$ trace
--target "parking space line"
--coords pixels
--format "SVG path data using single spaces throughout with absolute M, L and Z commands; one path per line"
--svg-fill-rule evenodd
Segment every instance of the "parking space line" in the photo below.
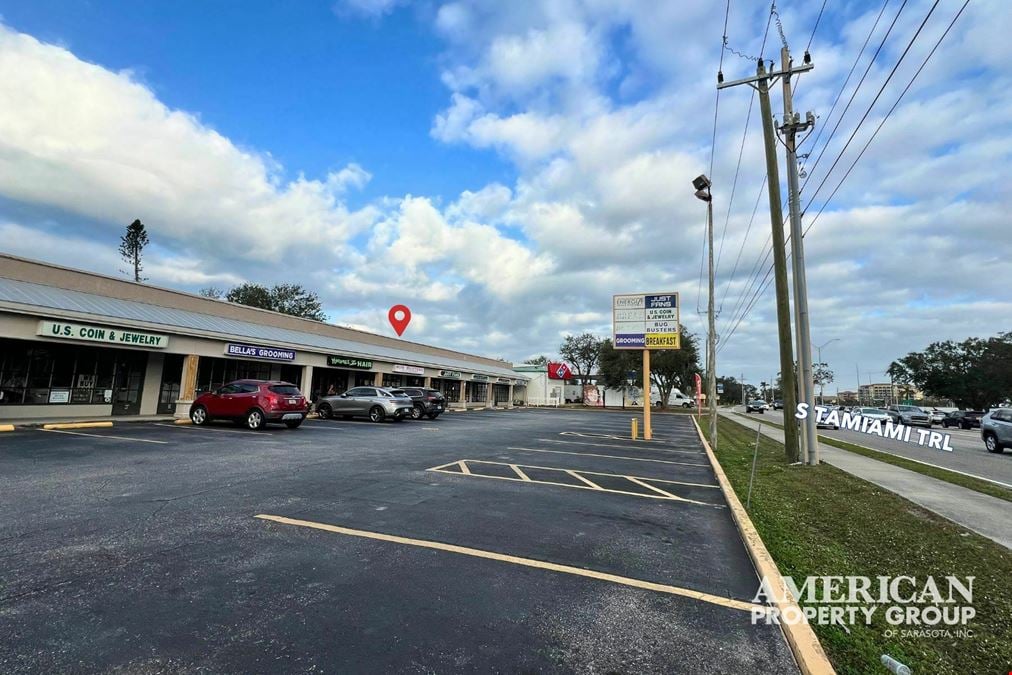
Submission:
M 141 442 L 157 444 L 168 444 L 168 441 L 155 440 L 151 439 L 145 439 L 108 435 L 52 429 L 36 429 L 41 432 L 65 434 L 104 439 Z
M 635 477 L 631 476 L 627 476 L 626 478 L 631 481 L 644 487 L 657 492 L 662 495 L 669 497 L 676 497 L 676 496 L 661 489 L 647 483 Z
M 555 439 L 541 438 L 537 438 L 538 441 L 560 444 L 577 445 L 612 448 L 628 450 L 639 450 L 644 449 L 643 446 L 626 446 L 610 444 L 605 444 L 577 441 L 567 441 Z M 676 450 L 667 448 L 655 447 L 656 450 L 665 452 L 683 454 L 700 455 L 704 454 L 700 451 L 682 450 Z M 701 463 L 700 466 L 706 466 Z
M 587 485 L 596 490 L 602 490 L 602 488 L 588 479 L 572 470 L 566 470 L 566 473 L 579 480 L 583 482 Z
M 601 443 L 587 443 L 577 440 L 556 440 L 552 438 L 534 438 L 537 440 L 547 443 L 563 443 L 567 445 L 591 445 L 595 447 L 612 447 L 623 450 L 628 450 L 641 449 L 622 445 L 605 445 Z M 694 463 L 690 461 L 670 461 L 675 465 L 680 465 L 684 467 L 707 467 L 710 465 L 702 465 L 702 463 Z M 672 450 L 656 448 L 658 451 L 669 452 L 677 452 L 680 454 L 702 454 L 699 452 L 694 452 L 691 450 Z
M 684 463 L 664 460 L 645 458 L 640 458 L 620 456 L 592 453 L 575 452 L 518 447 L 508 447 L 507 450 L 514 450 L 558 454 L 615 459 L 634 461 L 649 462 L 678 465 L 682 466 L 687 465 Z M 704 487 L 711 487 L 716 488 L 716 485 L 712 485 L 684 482 L 680 482 L 680 484 Z
M 510 468 L 524 481 L 531 482 L 531 480 L 521 469 L 518 465 L 514 464 L 509 464 Z
M 646 486 L 659 495 L 633 491 L 602 487 L 586 476 L 600 476 L 618 479 L 623 479 L 643 487 L 642 481 L 655 482 L 674 485 L 686 485 L 680 482 L 656 478 L 642 477 L 557 467 L 549 467 L 533 465 L 515 465 L 527 469 L 563 473 L 584 483 L 583 485 L 540 479 L 532 479 L 525 473 L 526 481 L 522 478 L 488 474 L 480 471 L 482 465 L 514 467 L 511 463 L 482 460 L 465 459 L 426 469 L 430 471 L 458 475 L 550 485 L 648 498 L 668 500 L 718 508 L 727 508 L 723 505 L 681 497 L 672 493 Z M 462 471 L 452 471 L 447 468 L 455 465 Z
M 196 431 L 202 431 L 210 433 L 231 433 L 248 435 L 252 432 L 246 431 L 242 431 L 231 429 L 223 429 L 212 427 L 200 426 L 154 423 L 153 426 L 157 426 L 175 429 L 185 430 L 193 432 Z
M 687 598 L 745 612 L 765 612 L 769 610 L 767 606 L 679 587 L 566 565 L 434 541 L 417 539 L 382 533 L 348 528 L 310 521 L 298 520 L 276 515 L 258 514 L 255 518 L 281 524 L 314 529 L 350 536 L 453 553 L 589 578 Z

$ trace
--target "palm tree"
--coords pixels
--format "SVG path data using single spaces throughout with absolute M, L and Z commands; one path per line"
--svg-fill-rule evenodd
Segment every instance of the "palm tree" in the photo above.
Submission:
M 761 398 L 765 401 L 766 399 L 766 392 L 768 384 L 767 382 L 763 381 L 760 382 L 760 386 Z

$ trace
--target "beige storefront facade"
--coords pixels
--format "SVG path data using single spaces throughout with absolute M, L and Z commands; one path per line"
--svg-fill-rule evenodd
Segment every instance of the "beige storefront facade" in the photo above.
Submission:
M 432 386 L 448 393 L 448 407 L 458 409 L 511 406 L 526 399 L 526 381 L 505 362 L 169 290 L 0 254 L 0 421 L 128 415 L 185 414 L 196 394 L 238 378 L 279 379 L 295 383 L 310 397 L 359 385 L 394 386 Z

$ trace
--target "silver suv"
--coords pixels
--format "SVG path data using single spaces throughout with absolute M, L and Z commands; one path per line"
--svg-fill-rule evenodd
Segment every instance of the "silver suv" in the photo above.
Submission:
M 885 410 L 894 423 L 901 423 L 907 426 L 919 425 L 931 428 L 932 424 L 932 418 L 920 408 L 912 405 L 891 405 Z
M 1001 453 L 1005 447 L 1012 447 L 1012 408 L 998 408 L 992 410 L 981 418 L 981 435 L 987 450 L 992 453 Z
M 353 388 L 339 395 L 323 397 L 317 404 L 317 411 L 321 418 L 341 417 L 347 419 L 354 417 L 367 417 L 374 422 L 380 422 L 388 417 L 398 422 L 411 415 L 413 401 L 405 392 L 399 389 L 363 386 Z

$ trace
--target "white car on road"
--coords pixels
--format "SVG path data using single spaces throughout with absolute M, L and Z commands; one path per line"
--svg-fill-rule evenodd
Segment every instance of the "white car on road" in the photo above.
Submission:
M 890 421 L 891 419 L 890 415 L 885 411 L 879 408 L 867 407 L 858 407 L 851 411 L 851 415 L 857 415 L 870 420 L 876 420 L 884 424 L 886 422 Z

